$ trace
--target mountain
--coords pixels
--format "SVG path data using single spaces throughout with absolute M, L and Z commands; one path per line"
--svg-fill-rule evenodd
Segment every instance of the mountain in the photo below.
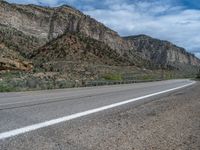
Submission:
M 91 78 L 98 79 L 98 77 L 103 75 L 109 72 L 114 72 L 123 73 L 126 69 L 130 72 L 135 69 L 136 64 L 141 67 L 147 67 L 150 65 L 154 65 L 150 62 L 135 56 L 135 61 L 130 61 L 126 56 L 122 56 L 103 42 L 94 39 L 79 33 L 71 32 L 62 35 L 46 44 L 33 52 L 30 58 L 34 61 L 35 67 L 43 69 L 47 72 L 52 72 L 67 73 L 69 77 L 73 80 L 76 74 L 76 79 L 84 79 Z M 127 67 L 133 67 L 131 69 Z
M 112 49 L 106 44 L 102 42 L 86 36 L 82 34 L 73 32 L 69 32 L 67 33 L 62 35 L 41 47 L 33 52 L 30 58 L 37 61 L 35 62 L 39 62 L 41 59 L 43 62 L 60 61 L 72 62 L 81 63 L 104 64 L 120 66 L 126 66 L 131 65 L 131 62 L 125 57 L 119 55 L 116 51 Z
M 181 74 L 187 75 L 196 73 L 200 65 L 200 60 L 193 55 L 189 53 L 183 48 L 181 48 L 167 41 L 158 40 L 145 35 L 122 37 L 116 32 L 99 22 L 76 9 L 67 5 L 52 8 L 33 5 L 29 5 L 11 4 L 4 1 L 0 1 L 0 49 L 2 53 L 0 56 L 0 70 L 17 70 L 26 71 L 27 76 L 42 76 L 50 75 L 53 80 L 56 80 L 61 78 L 65 80 L 88 80 L 97 80 L 106 74 L 110 73 L 125 74 L 131 78 L 135 77 L 135 73 L 141 76 L 145 73 L 145 69 L 149 73 L 153 74 L 157 71 L 161 69 L 174 72 L 182 72 Z
M 107 45 L 122 57 L 128 57 L 129 61 L 136 65 L 138 64 L 142 65 L 146 60 L 142 60 L 139 56 L 135 56 L 133 53 L 129 52 L 127 43 L 114 31 L 108 28 L 102 24 L 93 19 L 77 10 L 67 5 L 55 8 L 50 8 L 33 5 L 20 5 L 10 4 L 4 1 L 0 3 L 1 16 L 0 14 L 0 24 L 3 28 L 7 28 L 4 32 L 5 36 L 3 40 L 8 44 L 6 45 L 14 44 L 13 47 L 23 55 L 29 55 L 34 50 L 44 45 L 50 41 L 68 32 L 75 32 L 80 33 L 86 36 L 104 43 Z M 19 45 L 21 45 L 25 48 L 22 48 Z M 15 47 L 20 47 L 19 50 Z M 6 30 L 9 34 L 5 33 Z M 12 30 L 12 32 L 9 31 Z
M 0 19 L 0 23 L 5 25 L 10 26 L 28 35 L 34 36 L 41 40 L 45 41 L 49 41 L 54 38 L 58 37 L 66 32 L 79 32 L 91 37 L 97 40 L 104 42 L 110 46 L 111 48 L 119 50 L 119 51 L 124 49 L 124 40 L 114 31 L 108 28 L 102 24 L 93 19 L 72 7 L 65 5 L 60 7 L 52 8 L 43 7 L 34 5 L 17 5 L 8 3 L 3 1 L 0 5 L 1 13 Z
M 159 64 L 166 67 L 175 67 L 178 69 L 180 65 L 199 66 L 200 62 L 200 60 L 192 54 L 188 52 L 183 48 L 177 46 L 167 41 L 165 41 L 153 38 L 146 35 L 139 35 L 135 36 L 131 36 L 125 37 L 124 38 L 132 47 L 134 47 L 134 51 L 144 59 L 149 60 L 157 64 Z

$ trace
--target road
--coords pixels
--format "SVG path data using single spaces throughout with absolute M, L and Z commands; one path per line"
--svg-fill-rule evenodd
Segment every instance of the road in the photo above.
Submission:
M 194 82 L 189 80 L 167 80 L 169 81 L 164 81 L 123 85 L 82 88 L 66 89 L 46 91 L 23 92 L 19 93 L 0 93 L 0 140 L 4 142 L 12 138 L 16 139 L 17 138 L 24 134 L 30 134 L 36 130 L 42 130 L 49 126 L 56 126 L 59 122 L 59 124 L 63 124 L 67 121 L 76 118 L 77 120 L 86 118 L 85 116 L 94 114 L 92 113 L 102 113 L 108 109 L 117 109 L 123 107 L 130 104 L 130 103 L 137 104 L 141 101 L 141 103 L 147 102 L 152 100 L 152 97 L 161 97 L 165 95 L 189 86 L 193 86 Z

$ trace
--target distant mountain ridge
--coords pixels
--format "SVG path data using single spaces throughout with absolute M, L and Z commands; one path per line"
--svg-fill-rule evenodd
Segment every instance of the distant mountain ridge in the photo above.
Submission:
M 120 37 L 117 32 L 110 29 L 101 23 L 77 10 L 75 8 L 65 5 L 58 7 L 52 8 L 33 5 L 28 5 L 10 4 L 4 1 L 0 1 L 0 35 L 1 33 L 0 43 L 4 43 L 7 47 L 15 50 L 27 59 L 32 58 L 35 63 L 37 56 L 32 57 L 34 52 L 38 51 L 38 54 L 44 54 L 40 52 L 45 49 L 46 53 L 50 53 L 53 55 L 38 55 L 38 57 L 43 57 L 44 62 L 47 62 L 44 60 L 51 60 L 50 56 L 54 59 L 54 55 L 57 50 L 56 46 L 53 50 L 55 51 L 53 54 L 51 48 L 52 42 L 56 40 L 58 44 L 60 39 L 62 42 L 64 38 L 58 38 L 65 35 L 66 39 L 70 39 L 66 36 L 72 36 L 67 33 L 73 33 L 73 37 L 77 35 L 82 35 L 86 39 L 90 39 L 89 41 L 96 40 L 96 43 L 100 44 L 98 51 L 104 54 L 101 56 L 106 58 L 105 61 L 101 58 L 102 63 L 107 64 L 108 58 L 113 59 L 105 54 L 104 47 L 118 57 L 118 61 L 120 60 L 126 62 L 117 62 L 120 64 L 126 64 L 134 66 L 149 68 L 174 68 L 179 69 L 185 67 L 179 67 L 184 65 L 191 66 L 200 66 L 200 60 L 193 55 L 189 53 L 184 49 L 176 46 L 168 42 L 155 39 L 144 35 L 141 36 Z M 81 44 L 79 51 L 87 51 L 82 47 L 84 43 L 75 38 L 71 41 L 67 41 L 69 45 L 75 39 L 79 41 L 75 44 Z M 72 54 L 70 58 L 74 58 L 77 54 Z M 93 51 L 98 48 L 93 46 Z M 70 52 L 70 46 L 67 50 L 65 47 L 65 52 L 69 49 Z M 88 63 L 90 60 L 88 57 Z M 100 59 L 98 56 L 97 59 Z M 19 39 L 21 40 L 14 40 Z
M 170 42 L 157 39 L 151 37 L 146 35 L 135 35 L 137 36 L 132 36 L 124 37 L 125 40 L 131 45 L 135 48 L 135 52 L 139 54 L 144 59 L 146 59 L 154 62 L 155 63 L 162 65 L 167 66 L 167 65 L 176 66 L 176 64 L 186 64 L 195 66 L 199 66 L 200 62 L 200 61 L 195 55 L 188 52 L 183 48 L 179 47 L 175 45 Z

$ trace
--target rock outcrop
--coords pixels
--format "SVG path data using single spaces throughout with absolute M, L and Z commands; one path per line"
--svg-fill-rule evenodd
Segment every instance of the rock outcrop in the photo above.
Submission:
M 148 63 L 152 63 L 150 66 L 155 68 L 159 65 L 165 67 L 172 66 L 172 68 L 187 64 L 188 65 L 199 66 L 200 62 L 195 56 L 187 52 L 182 48 L 180 48 L 168 42 L 164 41 L 156 40 L 146 36 L 139 36 L 123 38 L 119 36 L 116 32 L 112 30 L 90 17 L 77 10 L 76 9 L 66 5 L 54 8 L 44 7 L 33 5 L 26 5 L 10 4 L 4 1 L 0 1 L 0 43 L 3 42 L 7 47 L 17 51 L 24 57 L 29 58 L 35 50 L 39 49 L 45 45 L 51 44 L 51 42 L 64 35 L 68 33 L 78 33 L 90 38 L 98 41 L 110 48 L 110 52 L 119 55 L 120 59 L 123 60 L 126 58 L 130 64 L 142 67 L 142 65 L 146 67 Z M 43 60 L 47 59 L 45 54 Z M 99 52 L 104 50 L 100 49 Z M 81 52 L 82 48 L 81 46 L 80 50 Z M 71 57 L 75 57 L 75 55 Z M 106 57 L 105 55 L 102 57 Z
M 20 54 L 8 48 L 3 44 L 0 44 L 0 71 L 3 70 L 14 70 L 27 71 L 31 71 L 33 69 L 33 65 L 28 61 L 23 58 Z
M 194 54 L 189 53 L 183 48 L 177 46 L 167 41 L 163 41 L 158 39 L 155 39 L 151 37 L 144 35 L 137 35 L 139 36 L 134 36 L 124 37 L 124 39 L 128 42 L 131 47 L 134 47 L 134 51 L 144 59 L 146 59 L 158 64 L 165 66 L 174 66 L 174 67 L 180 64 L 184 65 L 185 64 L 193 66 L 199 66 L 200 64 L 200 60 L 193 55 Z
M 93 19 L 77 10 L 69 6 L 65 5 L 60 7 L 54 8 L 49 8 L 32 5 L 18 5 L 10 4 L 6 2 L 0 2 L 0 23 L 4 25 L 12 27 L 26 34 L 36 37 L 41 40 L 49 41 L 54 38 L 56 38 L 66 32 L 80 32 L 90 37 L 100 41 L 104 42 L 114 49 L 118 50 L 119 53 L 122 53 L 125 48 L 126 42 L 114 31 L 108 28 L 102 24 Z

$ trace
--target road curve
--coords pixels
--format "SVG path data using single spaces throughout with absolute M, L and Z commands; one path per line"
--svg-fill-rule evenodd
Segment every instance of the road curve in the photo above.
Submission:
M 186 80 L 167 80 L 169 81 L 164 81 L 124 85 L 106 86 L 98 87 L 82 88 L 68 89 L 45 91 L 26 92 L 14 93 L 0 93 L 0 139 L 3 140 L 6 138 L 45 127 L 83 116 L 108 109 L 123 105 L 137 100 L 141 100 L 147 98 L 158 95 L 171 92 L 190 85 L 194 84 L 194 81 Z

